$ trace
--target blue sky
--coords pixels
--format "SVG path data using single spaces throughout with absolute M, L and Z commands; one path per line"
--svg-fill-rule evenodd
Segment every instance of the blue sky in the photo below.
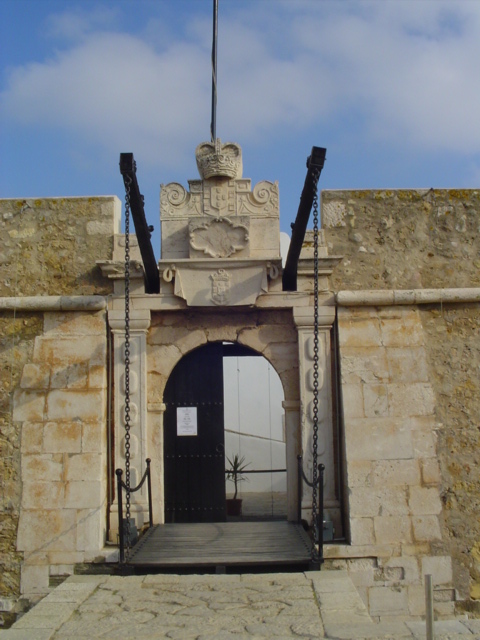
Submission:
M 243 148 L 244 177 L 280 181 L 281 230 L 287 231 L 295 217 L 305 174 L 305 162 L 313 145 L 327 147 L 327 159 L 320 183 L 321 189 L 376 188 L 480 188 L 480 0 L 219 0 L 219 58 L 217 134 L 222 140 L 238 142 Z M 39 197 L 123 194 L 123 183 L 117 167 L 121 151 L 134 152 L 140 189 L 145 195 L 147 219 L 156 229 L 153 240 L 159 257 L 159 184 L 198 178 L 193 151 L 198 143 L 209 139 L 211 74 L 210 68 L 212 0 L 0 0 L 0 197 Z

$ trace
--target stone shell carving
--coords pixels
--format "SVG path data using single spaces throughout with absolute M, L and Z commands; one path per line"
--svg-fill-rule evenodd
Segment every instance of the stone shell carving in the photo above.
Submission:
M 237 252 L 246 248 L 249 240 L 249 230 L 247 225 L 242 222 L 234 222 L 227 218 L 218 218 L 198 221 L 196 220 L 191 221 L 189 227 L 190 244 L 193 250 L 202 252 L 206 255 L 215 258 L 227 258 Z
M 202 179 L 206 180 L 215 177 L 241 178 L 243 172 L 241 147 L 235 143 L 222 143 L 218 137 L 214 142 L 205 142 L 198 145 L 195 152 L 198 170 Z

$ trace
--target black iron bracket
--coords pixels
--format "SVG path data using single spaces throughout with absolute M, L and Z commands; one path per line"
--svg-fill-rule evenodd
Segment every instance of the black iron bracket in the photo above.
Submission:
M 151 233 L 154 229 L 147 224 L 144 208 L 144 199 L 140 192 L 136 175 L 136 164 L 132 153 L 120 153 L 120 170 L 126 187 L 129 179 L 130 181 L 130 206 L 136 234 L 144 267 L 145 275 L 145 289 L 147 294 L 157 294 L 160 290 L 160 281 L 158 268 L 151 242 Z
M 311 154 L 307 160 L 307 173 L 295 222 L 292 226 L 292 236 L 283 274 L 283 291 L 297 291 L 297 278 L 298 262 L 306 231 L 313 203 L 314 194 L 317 187 L 317 180 L 313 179 L 317 172 L 319 177 L 324 165 L 326 156 L 326 148 L 317 147 L 313 146 Z

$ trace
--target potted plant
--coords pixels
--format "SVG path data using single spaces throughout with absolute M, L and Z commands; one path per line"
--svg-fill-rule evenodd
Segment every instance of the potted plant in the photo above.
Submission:
M 245 456 L 240 457 L 237 453 L 232 459 L 226 457 L 230 467 L 227 471 L 226 478 L 234 483 L 234 497 L 226 500 L 226 514 L 232 516 L 237 516 L 241 515 L 242 509 L 242 499 L 237 498 L 238 490 L 238 483 L 247 479 L 243 472 L 250 463 L 245 463 Z

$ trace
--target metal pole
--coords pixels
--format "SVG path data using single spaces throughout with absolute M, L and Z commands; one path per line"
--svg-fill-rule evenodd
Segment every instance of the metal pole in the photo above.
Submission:
M 325 465 L 320 463 L 318 468 L 319 480 L 319 494 L 318 498 L 319 502 L 318 511 L 318 529 L 319 561 L 319 570 L 323 561 L 323 533 L 324 511 L 324 477 Z
M 147 484 L 148 492 L 149 514 L 149 527 L 153 527 L 153 506 L 152 501 L 151 478 L 151 471 L 150 467 L 151 459 L 147 457 L 146 461 L 147 467 Z
M 216 139 L 216 118 L 217 96 L 217 51 L 218 29 L 218 0 L 213 0 L 213 28 L 212 51 L 212 102 L 211 125 L 211 140 L 213 144 Z
M 432 575 L 428 574 L 425 577 L 425 590 L 426 612 L 426 640 L 434 640 L 434 627 L 433 604 L 433 586 Z
M 123 518 L 122 490 L 122 475 L 123 471 L 120 469 L 116 469 L 117 481 L 117 490 L 118 512 L 119 541 L 119 559 L 122 564 L 125 562 L 124 535 Z
M 298 477 L 297 496 L 297 519 L 299 525 L 301 522 L 302 498 L 302 456 L 297 454 L 297 473 Z

